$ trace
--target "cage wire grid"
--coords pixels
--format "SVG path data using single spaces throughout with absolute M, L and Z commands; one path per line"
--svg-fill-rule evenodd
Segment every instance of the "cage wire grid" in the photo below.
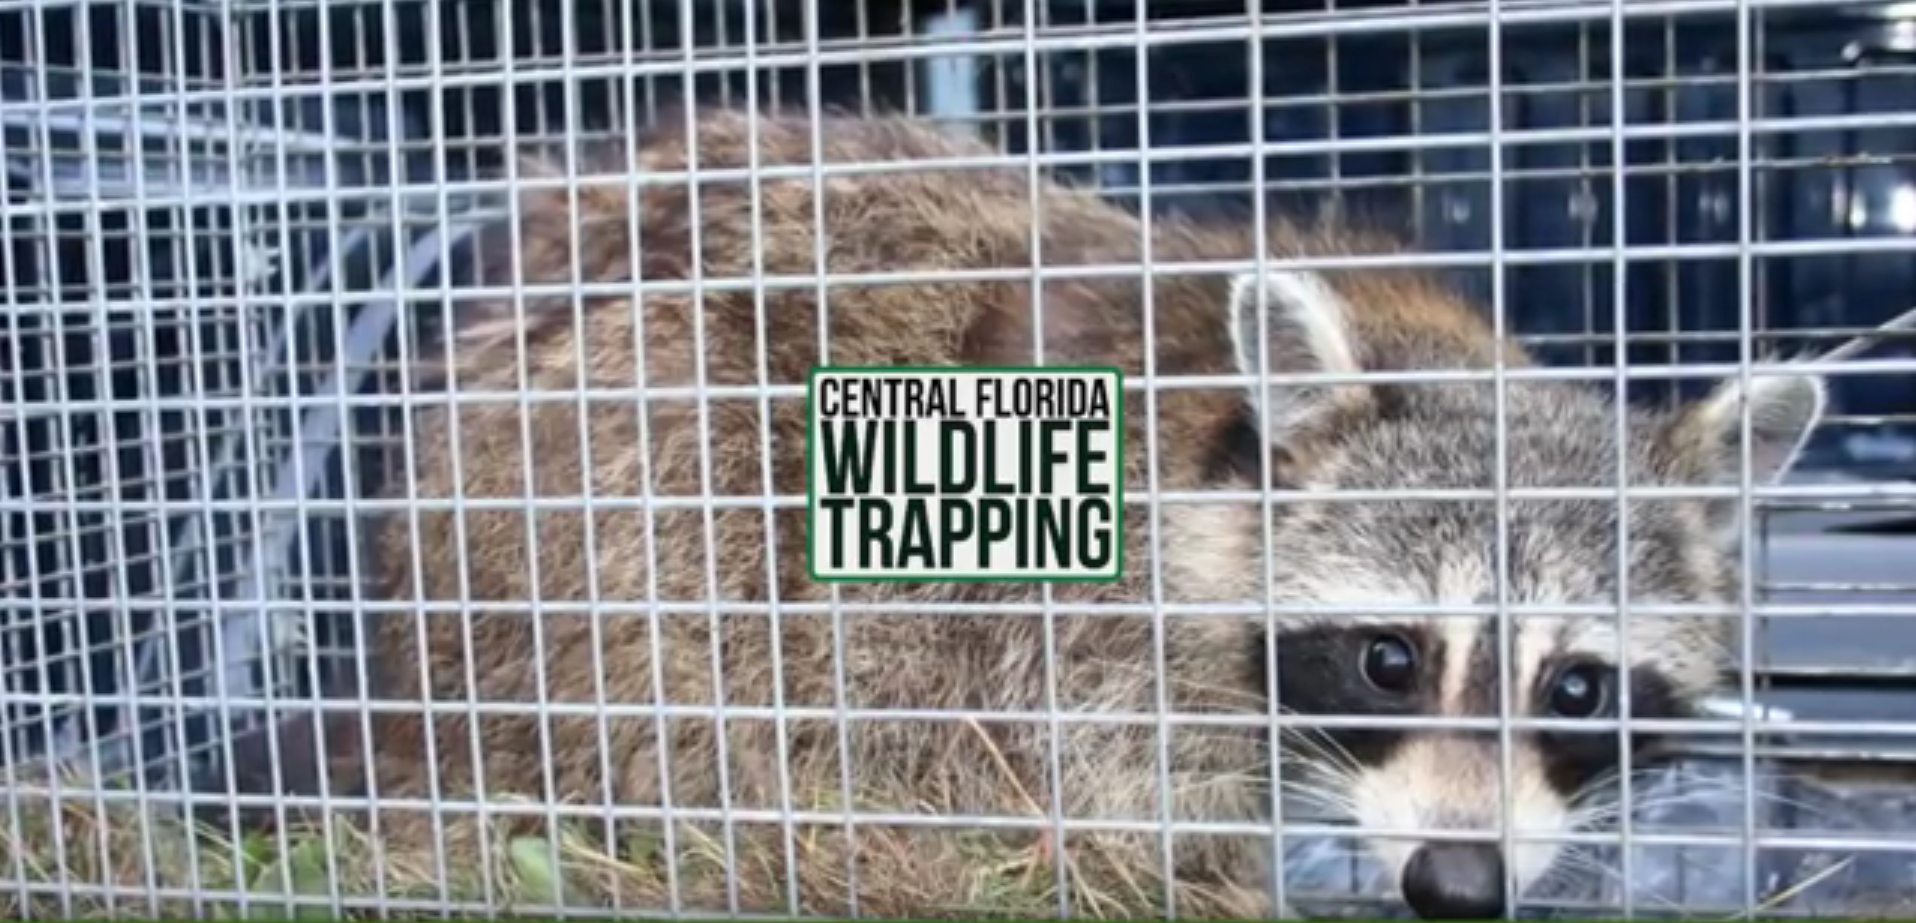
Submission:
M 808 274 L 706 275 L 695 257 L 686 280 L 584 280 L 575 238 L 568 282 L 533 284 L 513 258 L 501 284 L 472 239 L 503 218 L 518 256 L 515 192 L 550 185 L 573 202 L 599 188 L 853 180 L 918 170 L 1006 168 L 1094 187 L 1152 226 L 1190 214 L 1247 218 L 1326 209 L 1403 213 L 1423 251 L 1286 262 L 1304 268 L 1417 266 L 1448 273 L 1482 302 L 1497 327 L 1552 360 L 1543 368 L 1366 376 L 1365 381 L 1490 381 L 1501 421 L 1510 383 L 1567 379 L 1656 399 L 1695 395 L 1706 378 L 1758 379 L 1761 351 L 1822 351 L 1906 306 L 1870 298 L 1909 280 L 1916 202 L 1908 105 L 1869 108 L 1910 87 L 1913 19 L 1896 5 L 1781 2 L 1372 4 L 1315 8 L 1023 2 L 809 5 L 228 2 L 115 2 L 0 6 L 22 44 L 3 48 L 7 316 L 5 441 L 7 882 L 17 913 L 328 910 L 574 913 L 569 897 L 673 914 L 853 913 L 872 878 L 848 852 L 841 903 L 820 908 L 794 873 L 749 902 L 735 873 L 702 901 L 685 893 L 697 858 L 741 870 L 741 831 L 775 828 L 777 865 L 793 869 L 818 832 L 1041 833 L 1058 853 L 1015 913 L 1111 914 L 1081 892 L 1071 843 L 1094 831 L 1152 838 L 1171 879 L 1174 845 L 1208 836 L 1267 836 L 1284 860 L 1270 874 L 1275 899 L 1310 914 L 1385 913 L 1388 884 L 1345 824 L 1272 795 L 1284 823 L 1170 820 L 1173 729 L 1337 727 L 1495 732 L 1510 779 L 1513 733 L 1551 726 L 1512 715 L 1508 662 L 1494 719 L 1384 719 L 1173 714 L 1161 679 L 1149 714 L 1064 708 L 1054 662 L 1061 619 L 1152 615 L 1151 669 L 1163 678 L 1165 624 L 1183 617 L 1389 614 L 1390 606 L 1184 605 L 1166 598 L 1153 527 L 1149 599 L 1138 602 L 896 603 L 723 599 L 709 546 L 701 598 L 661 597 L 654 519 L 690 510 L 705 533 L 733 509 L 773 517 L 806 501 L 773 489 L 774 434 L 760 426 L 761 492 L 727 496 L 714 491 L 708 420 L 719 401 L 802 401 L 800 382 L 739 385 L 587 387 L 480 394 L 429 389 L 408 373 L 472 305 L 564 299 L 576 319 L 602 299 L 748 294 L 761 335 L 770 298 L 810 291 L 823 355 L 834 295 L 866 286 L 1028 282 L 1040 318 L 1044 285 L 1125 276 L 1260 271 L 1273 264 L 1059 263 L 1040 247 L 1035 207 L 1028 263 L 960 271 L 833 274 L 822 232 Z M 1619 830 L 1562 837 L 1594 850 L 1559 891 L 1525 902 L 1525 913 L 1886 915 L 1911 907 L 1916 641 L 1896 631 L 1916 589 L 1895 565 L 1909 518 L 1911 363 L 1906 339 L 1827 367 L 1833 402 L 1792 483 L 1754 484 L 1746 428 L 1738 484 L 1680 494 L 1732 498 L 1746 510 L 1739 669 L 1715 719 L 1674 725 L 1613 720 L 1620 748 L 1642 727 L 1692 733 L 1678 768 L 1623 778 Z M 381 702 L 363 682 L 338 702 L 373 749 L 372 713 L 422 712 L 469 724 L 472 766 L 484 767 L 483 718 L 537 716 L 541 764 L 552 765 L 551 719 L 682 721 L 772 722 L 778 804 L 736 805 L 721 731 L 716 806 L 614 804 L 559 803 L 551 790 L 496 797 L 355 798 L 239 795 L 234 755 L 277 717 L 314 710 L 312 688 L 376 617 L 406 614 L 473 620 L 509 610 L 533 613 L 532 663 L 544 670 L 544 620 L 647 617 L 655 663 L 665 615 L 768 618 L 831 620 L 830 704 L 728 704 L 720 647 L 710 650 L 713 704 L 610 702 L 596 639 L 592 702 L 527 701 Z M 534 407 L 626 404 L 648 456 L 652 408 L 690 401 L 698 412 L 699 496 L 611 496 L 537 489 L 525 465 L 522 498 L 420 498 L 408 480 L 422 407 L 517 406 L 519 451 L 535 458 Z M 469 515 L 519 513 L 535 550 L 540 515 L 638 513 L 647 525 L 648 598 L 601 599 L 602 561 L 588 560 L 585 600 L 475 601 L 462 555 L 459 601 L 372 599 L 364 554 L 381 518 L 450 512 L 464 549 Z M 1003 155 L 934 162 L 760 164 L 669 173 L 589 175 L 567 154 L 671 115 L 744 105 L 808 114 L 814 151 L 826 109 L 898 110 L 992 142 Z M 854 620 L 882 613 L 1041 618 L 1044 706 L 1036 709 L 862 708 L 849 701 L 845 651 Z M 1025 815 L 862 810 L 854 799 L 850 726 L 888 720 L 1042 725 L 1050 796 Z M 478 839 L 469 862 L 371 853 L 331 812 L 367 805 L 431 811 L 436 841 L 463 818 L 575 821 L 610 838 L 621 821 L 658 822 L 656 903 L 608 856 L 581 858 L 578 842 Z M 1162 800 L 1156 816 L 1117 820 L 1069 816 L 1059 750 L 1076 727 L 1153 727 Z M 1418 491 L 1417 499 L 1495 500 L 1502 572 L 1512 500 L 1672 498 L 1668 489 L 1512 489 L 1500 426 L 1496 484 L 1483 490 Z M 1146 410 L 1153 459 L 1161 394 L 1252 385 L 1252 378 L 1158 374 L 1150 285 L 1143 286 L 1146 371 L 1127 385 Z M 840 775 L 808 808 L 791 786 L 791 727 L 828 724 Z M 1178 503 L 1295 504 L 1291 491 L 1160 491 L 1156 464 L 1127 493 L 1155 522 Z M 328 826 L 318 839 L 248 833 L 240 815 L 320 808 Z M 1493 602 L 1416 609 L 1434 618 L 1495 616 L 1502 634 L 1533 614 L 1498 582 Z M 1548 607 L 1623 620 L 1701 613 L 1670 605 Z M 224 809 L 212 838 L 172 834 L 182 812 Z M 1191 899 L 1158 882 L 1144 914 L 1189 913 Z M 523 177 L 513 153 L 553 157 L 557 176 Z M 764 577 L 775 588 L 794 559 L 767 543 Z M 47 756 L 81 773 L 43 784 L 28 771 Z M 1309 499 L 1363 504 L 1408 496 L 1375 490 Z M 1278 385 L 1340 383 L 1340 378 L 1260 371 Z M 747 235 L 761 260 L 766 229 L 755 197 Z M 418 880 L 393 881 L 382 867 L 424 861 Z M 1500 826 L 1505 849 L 1543 837 Z

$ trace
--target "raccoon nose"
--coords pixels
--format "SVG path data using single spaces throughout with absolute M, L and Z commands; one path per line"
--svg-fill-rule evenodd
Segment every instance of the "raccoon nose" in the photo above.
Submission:
M 1441 842 L 1424 844 L 1413 854 L 1403 873 L 1401 888 L 1406 901 L 1414 912 L 1422 919 L 1490 919 L 1502 917 L 1505 911 L 1505 870 L 1500 848 L 1493 844 Z

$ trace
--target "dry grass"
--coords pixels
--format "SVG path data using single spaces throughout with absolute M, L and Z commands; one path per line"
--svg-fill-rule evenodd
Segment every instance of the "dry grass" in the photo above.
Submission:
M 607 849 L 603 820 L 562 827 L 556 843 L 545 837 L 510 837 L 467 818 L 446 818 L 443 869 L 432 849 L 399 852 L 383 849 L 362 823 L 334 814 L 330 834 L 318 823 L 291 824 L 279 834 L 241 834 L 184 823 L 167 805 L 144 812 L 133 802 L 96 803 L 93 787 L 74 777 L 59 785 L 17 783 L 0 808 L 0 880 L 0 915 L 73 918 L 191 916 L 231 919 L 336 918 L 335 899 L 351 916 L 440 916 L 448 903 L 458 919 L 515 913 L 667 911 L 675 889 L 687 913 L 723 914 L 730 907 L 724 839 L 716 825 L 687 823 L 674 826 L 670 863 L 662 829 L 626 834 L 618 849 Z M 856 829 L 858 912 L 871 917 L 1056 918 L 1060 907 L 1054 838 L 1015 831 L 899 829 L 860 824 Z M 1154 836 L 1126 844 L 1107 836 L 1079 843 L 1075 834 L 1064 852 L 1071 914 L 1096 918 L 1163 917 L 1164 886 L 1157 874 L 1141 875 L 1133 848 L 1156 850 Z M 847 834 L 842 826 L 797 826 L 789 839 L 790 853 L 798 868 L 797 909 L 802 914 L 842 915 L 851 912 Z M 785 916 L 792 909 L 784 828 L 741 824 L 735 828 L 738 909 Z M 1249 893 L 1182 882 L 1176 885 L 1178 916 L 1246 918 L 1258 915 L 1258 901 Z M 907 837 L 933 838 L 907 846 Z
M 387 851 L 360 822 L 335 814 L 329 835 L 322 824 L 291 824 L 280 834 L 242 833 L 188 825 L 164 807 L 145 814 L 131 801 L 98 805 L 86 780 L 69 776 L 55 801 L 46 783 L 18 783 L 0 805 L 0 911 L 7 918 L 198 917 L 220 919 L 338 918 L 337 906 L 353 917 L 447 917 L 463 919 L 512 914 L 667 912 L 675 890 L 682 910 L 695 915 L 723 915 L 731 906 L 727 885 L 735 879 L 739 911 L 784 916 L 792 909 L 783 827 L 742 824 L 736 828 L 737 876 L 728 876 L 723 834 L 711 824 L 675 825 L 670 863 L 663 830 L 627 834 L 617 849 L 606 849 L 604 821 L 578 821 L 553 840 L 482 829 L 473 818 L 447 818 L 443 865 L 433 850 Z M 1059 911 L 1057 853 L 1051 837 L 1013 832 L 901 829 L 860 824 L 856 831 L 858 912 L 867 917 L 1054 919 Z M 1129 843 L 1107 836 L 1078 842 L 1065 851 L 1069 910 L 1075 916 L 1104 919 L 1164 916 L 1163 881 L 1154 874 L 1140 877 L 1137 850 L 1156 849 L 1154 836 Z M 852 875 L 842 826 L 797 826 L 788 843 L 799 874 L 796 910 L 806 915 L 847 916 Z M 1248 918 L 1260 915 L 1256 895 L 1180 881 L 1176 886 L 1178 917 Z M 1847 859 L 1811 876 L 1757 908 L 1765 916 L 1796 894 L 1821 886 L 1851 865 Z M 1881 902 L 1882 916 L 1908 917 L 1911 897 L 1901 893 Z M 1849 913 L 1873 918 L 1875 903 L 1862 903 Z

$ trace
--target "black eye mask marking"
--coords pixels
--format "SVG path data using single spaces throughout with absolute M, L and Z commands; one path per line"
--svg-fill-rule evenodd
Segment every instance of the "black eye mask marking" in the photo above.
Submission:
M 1494 654 L 1497 638 L 1495 621 L 1487 618 L 1468 652 L 1447 651 L 1433 626 L 1387 624 L 1344 627 L 1317 627 L 1282 634 L 1277 642 L 1279 707 L 1282 713 L 1327 716 L 1411 716 L 1440 714 L 1442 707 L 1440 686 L 1448 658 L 1462 655 L 1471 660 L 1456 708 L 1465 715 L 1497 715 L 1500 669 Z M 1564 797 L 1578 793 L 1599 776 L 1616 768 L 1623 753 L 1613 726 L 1606 730 L 1548 730 L 1526 735 L 1542 756 L 1548 783 Z M 1324 727 L 1301 735 L 1336 753 L 1339 746 L 1361 766 L 1383 765 L 1419 729 Z M 1689 714 L 1668 679 L 1651 667 L 1639 666 L 1631 671 L 1631 713 L 1637 719 L 1660 720 Z M 1380 688 L 1365 676 L 1366 652 L 1378 638 L 1400 638 L 1415 651 L 1413 675 L 1400 691 Z M 1542 664 L 1530 699 L 1536 716 L 1547 716 L 1548 686 L 1566 665 L 1608 666 L 1590 661 L 1553 659 Z M 1248 679 L 1261 689 L 1269 684 L 1261 638 L 1246 660 Z M 1606 701 L 1595 718 L 1613 719 L 1621 699 L 1614 670 L 1604 669 Z M 1632 732 L 1632 756 L 1641 763 L 1652 758 L 1659 740 L 1653 733 Z M 1285 750 L 1288 756 L 1322 758 L 1311 742 L 1298 742 Z
M 1278 640 L 1278 705 L 1282 713 L 1338 717 L 1359 716 L 1411 716 L 1431 713 L 1435 710 L 1444 656 L 1428 627 L 1415 625 L 1383 626 L 1319 627 L 1281 634 Z M 1361 765 L 1376 766 L 1386 761 L 1413 731 L 1406 728 L 1324 727 L 1300 733 L 1311 742 L 1300 742 L 1287 748 L 1287 754 L 1315 758 L 1320 746 L 1341 757 L 1339 746 Z M 1386 637 L 1401 638 L 1415 653 L 1413 672 L 1402 693 L 1381 689 L 1365 678 L 1365 657 L 1374 640 Z M 1257 688 L 1268 688 L 1265 649 L 1260 641 L 1248 660 L 1249 673 Z
M 1599 776 L 1618 767 L 1623 755 L 1618 729 L 1599 726 L 1589 731 L 1551 729 L 1537 733 L 1535 740 L 1543 759 L 1547 778 L 1553 789 L 1566 797 L 1578 794 Z M 1633 720 L 1669 720 L 1688 716 L 1691 711 L 1676 694 L 1670 681 L 1655 669 L 1639 665 L 1630 670 L 1630 715 Z M 1632 759 L 1639 764 L 1651 762 L 1660 739 L 1660 734 L 1630 730 Z M 1556 678 L 1561 663 L 1553 661 L 1544 665 L 1533 697 L 1539 715 L 1545 714 L 1550 682 Z M 1619 713 L 1621 693 L 1616 687 L 1619 675 L 1609 670 L 1609 702 L 1596 717 L 1613 721 Z
M 1599 776 L 1616 768 L 1623 754 L 1616 728 L 1601 730 L 1550 730 L 1518 735 L 1541 754 L 1550 786 L 1562 796 L 1574 795 Z M 1471 659 L 1458 707 L 1463 714 L 1493 716 L 1499 714 L 1500 665 L 1495 655 L 1498 638 L 1497 621 L 1493 618 L 1485 620 L 1468 655 Z M 1615 718 L 1621 694 L 1616 687 L 1617 672 L 1607 663 L 1586 658 L 1553 658 L 1539 665 L 1536 682 L 1528 697 L 1531 717 L 1559 718 L 1549 712 L 1552 684 L 1566 667 L 1600 668 L 1592 673 L 1605 681 L 1604 701 L 1594 718 L 1608 720 Z M 1631 671 L 1631 712 L 1634 718 L 1656 720 L 1680 717 L 1684 711 L 1671 683 L 1652 668 L 1639 666 Z M 1645 763 L 1658 740 L 1653 734 L 1632 732 L 1632 758 Z

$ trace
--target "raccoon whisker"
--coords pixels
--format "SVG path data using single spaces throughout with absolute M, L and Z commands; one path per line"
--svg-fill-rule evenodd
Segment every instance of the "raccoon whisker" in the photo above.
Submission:
M 1573 800 L 1606 793 L 1627 774 L 1634 776 L 1647 775 L 1646 771 L 1633 769 L 1627 772 L 1616 766 L 1599 773 L 1587 781 L 1571 795 Z
M 1321 730 L 1286 729 L 1279 740 L 1293 745 L 1318 761 L 1334 766 L 1343 775 L 1354 778 L 1361 773 L 1361 766 L 1349 751 Z
M 1287 786 L 1294 784 L 1314 784 L 1348 790 L 1352 788 L 1352 776 L 1336 767 L 1318 761 L 1305 758 L 1294 758 L 1283 763 L 1281 782 Z
M 1660 791 L 1634 798 L 1627 805 L 1622 801 L 1619 793 L 1613 790 L 1599 795 L 1593 792 L 1571 815 L 1578 824 L 1596 824 L 1618 819 L 1624 811 L 1643 812 L 1672 807 L 1685 807 L 1718 800 L 1731 801 L 1754 800 L 1764 804 L 1790 808 L 1807 813 L 1818 819 L 1831 820 L 1834 813 L 1821 806 L 1729 780 L 1699 778 L 1699 781 L 1682 787 L 1680 791 Z
M 1312 760 L 1296 760 L 1286 764 L 1280 782 L 1287 790 L 1295 786 L 1303 786 L 1347 792 L 1355 788 L 1353 776 L 1337 767 Z
M 1340 838 L 1317 837 L 1308 839 L 1292 836 L 1292 842 L 1310 844 L 1299 848 L 1307 852 L 1308 860 L 1328 859 L 1347 860 L 1365 860 L 1374 858 L 1374 854 L 1366 848 L 1353 844 L 1346 839 Z
M 1356 789 L 1347 778 L 1334 772 L 1322 771 L 1312 766 L 1300 766 L 1297 771 L 1286 773 L 1281 780 L 1282 789 L 1286 792 L 1301 791 L 1320 791 L 1337 793 L 1338 798 L 1348 804 L 1355 803 L 1349 794 Z
M 1675 780 L 1680 784 L 1687 781 L 1693 784 L 1706 784 L 1720 781 L 1719 777 L 1693 772 L 1674 771 L 1666 767 L 1613 767 L 1593 777 L 1571 795 L 1572 800 L 1601 796 L 1612 793 L 1627 776 L 1638 789 L 1654 787 L 1659 789 L 1669 785 Z
M 1555 876 L 1579 871 L 1596 874 L 1667 910 L 1680 910 L 1682 906 L 1678 902 L 1656 892 L 1643 889 L 1637 883 L 1626 880 L 1619 868 L 1590 854 L 1585 849 L 1572 847 L 1560 853 L 1550 872 L 1535 887 L 1541 887 L 1546 880 L 1555 883 Z
M 1824 820 L 1832 819 L 1836 812 L 1827 807 L 1752 786 L 1746 786 L 1731 782 L 1724 782 L 1713 788 L 1699 789 L 1670 794 L 1663 800 L 1655 803 L 1659 806 L 1690 803 L 1708 797 L 1719 796 L 1725 800 L 1744 801 L 1753 800 L 1759 803 L 1798 810 Z
M 1660 793 L 1634 798 L 1627 802 L 1616 796 L 1599 806 L 1588 814 L 1594 819 L 1614 819 L 1626 811 L 1645 812 L 1666 808 L 1692 806 L 1711 802 L 1731 800 L 1742 801 L 1752 796 L 1759 801 L 1767 800 L 1761 792 L 1723 788 L 1711 791 L 1695 791 Z
M 1303 802 L 1305 806 L 1314 806 L 1330 810 L 1341 816 L 1354 816 L 1358 813 L 1356 805 L 1347 797 L 1339 793 L 1303 783 L 1292 784 L 1287 783 L 1282 787 L 1285 793 Z
M 1551 889 L 1575 883 L 1577 874 L 1590 872 L 1582 863 L 1587 860 L 1580 856 L 1574 856 L 1567 850 L 1557 857 L 1543 875 L 1531 884 L 1529 893 L 1533 894 L 1548 893 Z
M 1340 848 L 1321 852 L 1313 851 L 1303 855 L 1288 858 L 1286 872 L 1292 877 L 1305 877 L 1315 870 L 1334 865 L 1348 865 L 1365 862 L 1373 857 L 1363 849 Z M 1380 873 L 1372 869 L 1361 876 L 1366 881 L 1383 877 Z
M 1679 774 L 1690 781 L 1672 785 L 1668 771 L 1650 779 L 1655 770 L 1640 771 L 1634 774 L 1645 777 L 1642 785 L 1655 787 L 1626 803 L 1615 785 L 1622 777 L 1623 773 L 1610 773 L 1611 787 L 1606 789 L 1593 782 L 1575 802 L 1567 823 L 1574 829 L 1592 829 L 1614 826 L 1628 811 L 1631 817 L 1664 808 L 1693 806 L 1721 799 L 1740 801 L 1751 798 L 1763 803 L 1792 807 L 1820 819 L 1830 819 L 1832 812 L 1803 801 L 1742 784 L 1737 780 L 1694 774 Z
M 1274 824 L 1282 831 L 1299 825 L 1314 826 L 1352 820 L 1351 814 L 1342 805 L 1321 803 L 1307 798 L 1298 798 L 1290 803 Z M 1294 838 L 1298 835 L 1286 834 Z M 1360 853 L 1365 850 L 1355 850 Z
M 1668 772 L 1639 769 L 1628 772 L 1612 769 L 1596 776 L 1570 795 L 1568 800 L 1574 805 L 1612 806 L 1620 797 L 1622 783 L 1626 776 L 1634 783 L 1637 804 L 1645 803 L 1641 793 L 1654 792 L 1656 797 L 1664 797 L 1672 786 Z M 1697 775 L 1692 785 L 1704 787 L 1725 784 L 1723 780 Z M 1690 787 L 1678 783 L 1677 787 Z
M 1294 767 L 1283 774 L 1282 779 L 1287 785 L 1294 781 L 1309 781 L 1320 786 L 1328 786 L 1344 791 L 1356 791 L 1360 785 L 1353 773 L 1338 767 L 1311 760 L 1295 760 L 1286 765 Z
M 1300 742 L 1313 741 L 1317 744 L 1318 752 L 1324 759 L 1342 771 L 1346 779 L 1354 781 L 1362 772 L 1361 764 L 1349 750 L 1336 740 L 1326 728 L 1290 728 L 1279 738 L 1296 740 Z M 1302 713 L 1287 707 L 1281 711 L 1288 715 L 1297 715 Z
M 1320 800 L 1312 796 L 1294 795 L 1278 820 L 1280 825 L 1295 825 L 1299 824 L 1316 825 L 1330 821 L 1347 820 L 1353 817 L 1348 807 L 1342 804 Z
M 1334 866 L 1361 862 L 1372 857 L 1366 850 L 1335 844 L 1331 841 L 1319 840 L 1293 854 L 1287 854 L 1283 863 L 1287 884 L 1296 879 L 1311 877 L 1316 870 Z M 1361 890 L 1371 880 L 1380 876 L 1374 869 L 1363 875 L 1359 886 Z
M 1667 785 L 1672 784 L 1693 784 L 1736 783 L 1716 773 L 1709 773 L 1694 769 L 1681 769 L 1668 766 L 1637 766 L 1627 768 L 1615 767 L 1593 778 L 1585 787 L 1597 787 L 1618 782 L 1625 774 L 1643 784 Z M 1759 772 L 1757 779 L 1773 779 L 1779 777 Z
M 1267 779 L 1267 775 L 1251 771 L 1244 772 L 1207 772 L 1190 779 L 1183 784 L 1174 786 L 1172 790 L 1174 794 L 1186 794 L 1207 788 L 1223 786 L 1232 786 L 1261 783 Z
M 1299 757 L 1288 761 L 1283 765 L 1287 768 L 1283 775 L 1284 780 L 1314 779 L 1322 783 L 1335 785 L 1344 789 L 1352 789 L 1356 787 L 1357 779 L 1355 775 L 1341 767 L 1308 758 Z
M 1285 798 L 1298 800 L 1332 811 L 1341 817 L 1354 818 L 1359 814 L 1358 805 L 1349 787 L 1334 783 L 1327 785 L 1320 782 L 1305 780 L 1291 781 L 1287 779 L 1279 789 Z
M 1573 829 L 1584 829 L 1607 825 L 1619 819 L 1624 813 L 1625 806 L 1620 803 L 1611 803 L 1588 809 L 1578 809 L 1570 812 L 1566 824 Z
M 1290 738 L 1301 752 L 1297 767 L 1287 771 L 1283 777 L 1284 788 L 1288 791 L 1307 785 L 1324 790 L 1349 790 L 1358 779 L 1347 755 L 1330 740 L 1315 740 L 1306 734 Z M 1244 764 L 1238 771 L 1208 770 L 1200 778 L 1192 779 L 1173 789 L 1174 793 L 1182 794 L 1207 787 L 1243 783 L 1259 784 L 1268 782 L 1270 776 L 1268 760 Z M 1199 733 L 1179 736 L 1180 742 L 1190 744 L 1204 743 L 1213 740 L 1229 744 L 1242 743 L 1242 738 L 1225 733 Z M 1341 813 L 1352 813 L 1348 802 L 1337 805 Z M 1299 775 L 1318 781 L 1314 784 L 1299 779 Z
M 1230 745 L 1243 745 L 1253 740 L 1243 734 L 1225 730 L 1196 729 L 1188 730 L 1179 728 L 1174 739 L 1180 743 L 1218 743 Z
M 1281 784 L 1281 791 L 1287 794 L 1305 790 L 1316 790 L 1343 793 L 1338 796 L 1345 805 L 1354 804 L 1354 800 L 1350 794 L 1354 788 L 1333 777 L 1323 776 L 1312 778 L 1306 774 L 1286 775 Z M 1304 775 L 1304 778 L 1296 778 L 1295 775 Z
M 1614 798 L 1606 802 L 1572 811 L 1570 815 L 1571 826 L 1578 828 L 1590 828 L 1612 824 L 1619 820 L 1627 813 L 1633 815 L 1669 807 L 1679 807 L 1694 803 L 1694 797 L 1678 796 L 1664 796 L 1638 800 L 1628 803 Z

